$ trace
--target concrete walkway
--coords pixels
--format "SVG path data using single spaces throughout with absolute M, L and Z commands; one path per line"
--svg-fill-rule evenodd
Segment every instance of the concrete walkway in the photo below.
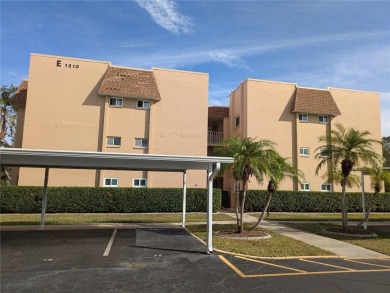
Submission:
M 258 226 L 275 232 L 309 244 L 334 253 L 339 256 L 351 258 L 366 258 L 387 257 L 389 256 L 379 253 L 354 245 L 341 241 L 326 237 L 321 236 L 284 226 L 279 223 L 264 221 Z M 251 223 L 253 224 L 257 222 L 258 218 L 245 214 L 244 215 L 244 222 Z M 222 212 L 222 213 L 234 218 L 236 218 L 235 213 L 227 212 Z

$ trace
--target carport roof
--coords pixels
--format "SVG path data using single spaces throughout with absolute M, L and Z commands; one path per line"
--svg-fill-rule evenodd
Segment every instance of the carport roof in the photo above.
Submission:
M 218 163 L 233 163 L 233 158 L 223 157 L 180 156 L 172 155 L 139 154 L 123 153 L 92 152 L 78 151 L 42 150 L 12 148 L 0 148 L 0 164 L 4 166 L 50 168 L 92 169 L 113 170 L 128 170 L 151 171 L 170 171 L 175 172 L 187 170 L 207 170 L 211 164 Z

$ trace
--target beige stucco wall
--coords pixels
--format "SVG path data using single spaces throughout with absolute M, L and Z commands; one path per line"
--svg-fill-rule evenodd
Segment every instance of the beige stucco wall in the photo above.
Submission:
M 207 138 L 208 98 L 208 74 L 164 69 L 153 69 L 153 71 L 161 98 L 161 101 L 155 102 L 150 110 L 149 149 L 149 153 L 155 154 L 174 155 L 203 156 L 207 156 Z M 182 174 L 178 173 L 170 173 L 148 172 L 148 183 L 150 187 L 161 187 L 182 186 Z M 196 185 L 200 187 L 206 187 L 206 171 L 189 171 L 187 177 L 187 187 L 193 187 Z

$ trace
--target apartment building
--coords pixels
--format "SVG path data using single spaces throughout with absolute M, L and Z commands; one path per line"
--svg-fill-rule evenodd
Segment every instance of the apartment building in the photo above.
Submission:
M 288 190 L 325 191 L 340 191 L 340 187 L 329 183 L 314 173 L 318 162 L 314 157 L 314 152 L 319 146 L 318 137 L 331 130 L 335 123 L 341 123 L 347 127 L 370 131 L 374 139 L 381 140 L 379 93 L 333 88 L 323 89 L 305 88 L 292 83 L 247 79 L 231 92 L 228 107 L 208 107 L 208 74 L 157 68 L 149 70 L 115 66 L 108 62 L 35 54 L 31 54 L 29 78 L 21 83 L 12 102 L 18 113 L 18 125 L 15 140 L 15 147 L 31 149 L 90 151 L 202 156 L 212 155 L 215 147 L 221 144 L 222 139 L 236 136 L 271 140 L 277 143 L 277 150 L 305 174 L 305 180 L 301 184 L 290 179 L 283 180 L 279 189 Z M 55 186 L 175 187 L 182 187 L 182 175 L 174 173 L 123 171 L 52 169 L 48 185 Z M 42 185 L 44 171 L 39 169 L 15 168 L 11 184 L 26 185 Z M 187 181 L 187 187 L 206 187 L 206 177 L 203 171 L 190 171 Z M 215 181 L 215 186 L 230 192 L 233 197 L 234 183 L 229 173 Z M 254 178 L 249 184 L 249 189 L 264 189 L 265 185 L 259 186 Z M 381 148 L 378 144 L 376 151 L 381 154 Z
M 14 98 L 13 104 L 18 114 L 18 125 L 15 140 L 15 147 L 30 149 L 65 150 L 159 154 L 167 155 L 207 156 L 208 78 L 209 74 L 156 68 L 149 70 L 115 66 L 108 62 L 35 54 L 31 55 L 28 80 L 22 82 Z M 182 187 L 182 174 L 158 172 L 77 170 L 52 169 L 48 185 L 55 186 L 169 187 Z M 13 184 L 24 185 L 42 185 L 44 170 L 27 168 L 14 169 Z M 206 173 L 199 171 L 188 171 L 187 187 L 206 187 Z
M 281 190 L 326 191 L 342 191 L 339 185 L 326 182 L 324 178 L 315 175 L 315 169 L 319 162 L 314 158 L 315 151 L 319 146 L 318 137 L 330 131 L 335 123 L 340 123 L 347 127 L 370 131 L 373 139 L 381 140 L 380 114 L 379 93 L 334 88 L 318 89 L 300 87 L 293 83 L 286 83 L 251 79 L 247 79 L 231 92 L 229 103 L 228 113 L 217 124 L 210 114 L 217 113 L 216 109 L 209 110 L 209 153 L 216 143 L 210 137 L 210 130 L 218 129 L 224 133 L 219 133 L 219 137 L 248 137 L 272 140 L 277 144 L 277 149 L 283 157 L 289 158 L 291 163 L 302 171 L 306 179 L 300 183 L 288 178 L 283 181 L 280 186 Z M 234 183 L 229 175 L 225 175 L 223 179 L 223 189 L 233 193 Z M 249 189 L 265 189 L 268 182 L 264 182 L 263 186 L 259 186 L 254 177 L 249 184 Z M 374 149 L 381 154 L 381 148 L 378 144 Z M 224 107 L 221 111 L 227 111 Z M 359 191 L 356 187 L 353 191 Z M 327 170 L 323 169 L 321 174 Z

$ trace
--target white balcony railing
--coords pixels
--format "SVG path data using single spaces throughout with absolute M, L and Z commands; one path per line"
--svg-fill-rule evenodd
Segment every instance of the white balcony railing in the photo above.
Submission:
M 208 144 L 220 144 L 223 139 L 223 132 L 209 131 L 208 132 Z

